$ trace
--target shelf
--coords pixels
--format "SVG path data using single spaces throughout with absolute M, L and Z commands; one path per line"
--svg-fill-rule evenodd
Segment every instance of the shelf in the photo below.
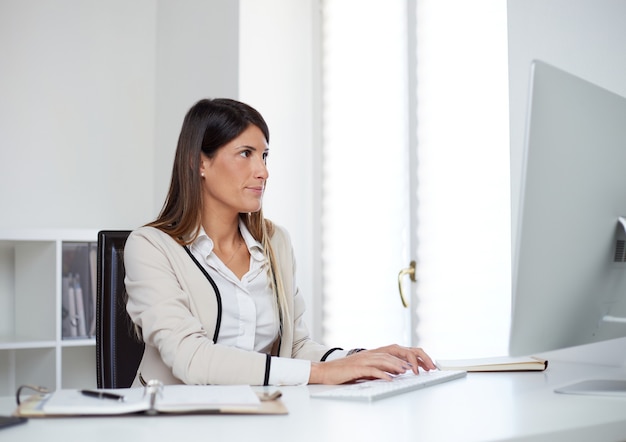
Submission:
M 82 242 L 97 241 L 97 236 L 98 230 L 86 229 L 12 229 L 8 230 L 0 229 L 0 241 L 16 242 L 35 241 L 78 241 Z
M 42 229 L 36 230 L 0 230 L 0 395 L 13 394 L 17 386 L 26 383 L 44 385 L 53 390 L 81 383 L 88 387 L 95 387 L 95 337 L 91 337 L 95 307 L 95 247 L 98 232 L 94 230 Z M 85 337 L 70 337 L 67 326 L 68 310 L 64 301 L 64 280 L 74 280 L 75 287 L 81 284 L 84 318 Z M 68 278 L 71 273 L 74 279 Z
M 84 347 L 95 346 L 96 340 L 95 342 L 95 337 L 91 338 L 69 339 L 63 339 L 61 342 L 61 346 L 65 348 L 74 347 Z
M 0 350 L 16 350 L 23 349 L 52 348 L 56 347 L 57 343 L 56 341 L 30 341 L 24 340 L 22 341 L 18 340 L 13 341 L 0 341 Z

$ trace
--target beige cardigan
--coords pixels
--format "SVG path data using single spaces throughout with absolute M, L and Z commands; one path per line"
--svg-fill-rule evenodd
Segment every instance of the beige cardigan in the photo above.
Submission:
M 157 379 L 166 384 L 182 383 L 191 384 L 239 384 L 262 385 L 267 382 L 271 365 L 270 357 L 264 354 L 243 350 L 214 343 L 213 338 L 217 328 L 220 305 L 218 297 L 209 281 L 184 248 L 173 240 L 170 236 L 155 228 L 142 227 L 131 233 L 125 246 L 124 257 L 126 274 L 125 282 L 128 295 L 127 310 L 131 318 L 141 329 L 146 347 L 134 385 L 139 386 L 139 374 L 144 380 Z M 302 317 L 305 309 L 304 302 L 295 284 L 294 275 L 295 267 L 291 243 L 287 231 L 275 225 L 275 231 L 271 241 L 280 268 L 287 297 L 290 320 L 283 325 L 279 356 L 317 361 L 323 360 L 333 350 L 312 341 Z

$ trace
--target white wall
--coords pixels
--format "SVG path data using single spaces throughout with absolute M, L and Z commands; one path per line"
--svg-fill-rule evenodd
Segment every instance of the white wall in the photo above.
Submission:
M 314 338 L 321 339 L 320 305 L 321 289 L 319 278 L 319 167 L 320 155 L 319 96 L 319 75 L 316 71 L 319 67 L 318 40 L 319 0 L 240 0 L 240 60 L 239 81 L 240 99 L 254 106 L 263 114 L 270 128 L 270 153 L 268 158 L 269 178 L 264 203 L 264 215 L 288 229 L 292 239 L 297 265 L 297 282 L 307 305 L 305 319 Z
M 207 96 L 236 96 L 238 81 L 238 2 L 230 0 L 116 0 L 98 1 L 68 0 L 0 0 L 0 176 L 0 228 L 132 228 L 151 220 L 160 208 L 169 183 L 173 154 L 184 113 L 197 99 Z
M 155 4 L 151 0 L 96 2 L 85 2 L 77 0 L 38 1 L 0 0 L 0 156 L 0 228 L 52 227 L 75 228 L 119 227 L 140 222 L 152 208 L 152 193 L 154 124 Z
M 188 109 L 200 99 L 220 97 L 238 98 L 239 42 L 239 2 L 231 0 L 158 0 L 156 43 L 156 102 L 154 203 L 157 210 L 161 208 L 169 187 L 174 155 L 183 119 Z
M 173 157 L 184 114 L 197 100 L 207 97 L 237 97 L 257 107 L 267 118 L 271 133 L 270 182 L 264 208 L 269 217 L 290 229 L 296 253 L 299 284 L 309 307 L 307 320 L 315 334 L 314 293 L 320 290 L 315 284 L 316 249 L 314 204 L 316 191 L 313 182 L 319 134 L 315 129 L 315 77 L 317 0 L 293 2 L 288 0 L 110 0 L 104 1 L 86 0 L 0 0 L 0 216 L 0 229 L 35 228 L 133 228 L 152 220 L 160 209 L 169 186 Z
M 542 60 L 626 97 L 626 0 L 508 0 L 509 58 L 511 158 L 513 241 L 517 229 L 519 198 L 526 117 L 530 61 L 534 59 Z

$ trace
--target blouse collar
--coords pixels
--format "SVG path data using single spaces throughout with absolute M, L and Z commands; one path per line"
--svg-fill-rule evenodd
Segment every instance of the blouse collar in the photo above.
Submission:
M 261 243 L 256 240 L 249 231 L 245 224 L 242 220 L 239 220 L 239 229 L 248 250 L 253 259 L 260 261 L 264 259 L 263 249 Z M 207 234 L 201 225 L 198 237 L 192 243 L 191 247 L 201 252 L 203 256 L 208 257 L 213 252 L 214 244 L 212 240 Z

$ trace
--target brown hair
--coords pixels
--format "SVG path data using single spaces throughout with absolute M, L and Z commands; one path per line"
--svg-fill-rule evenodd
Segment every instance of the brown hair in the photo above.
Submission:
M 220 148 L 241 134 L 251 125 L 258 127 L 269 144 L 269 128 L 259 112 L 247 104 L 231 99 L 202 99 L 191 107 L 184 118 L 175 155 L 170 186 L 165 202 L 157 219 L 146 225 L 162 230 L 183 246 L 191 244 L 198 236 L 201 226 L 202 198 L 201 192 L 202 184 L 200 173 L 201 153 L 212 159 Z M 282 320 L 287 320 L 285 293 L 274 253 L 269 240 L 273 235 L 275 226 L 268 220 L 264 219 L 262 210 L 251 213 L 240 213 L 240 217 L 254 238 L 262 244 L 265 256 L 269 264 L 268 278 L 277 300 L 279 314 Z
M 164 205 L 157 219 L 147 225 L 163 230 L 182 245 L 187 245 L 194 241 L 198 234 L 201 224 L 201 213 L 202 205 L 200 168 L 201 152 L 210 158 L 223 146 L 241 134 L 251 125 L 257 126 L 262 132 L 269 144 L 269 131 L 266 123 L 260 113 L 248 105 L 232 99 L 203 99 L 196 103 L 187 113 L 184 119 L 177 145 L 170 186 Z M 270 222 L 264 222 L 262 211 L 239 215 L 257 241 L 262 242 L 264 228 L 271 234 L 272 227 Z

